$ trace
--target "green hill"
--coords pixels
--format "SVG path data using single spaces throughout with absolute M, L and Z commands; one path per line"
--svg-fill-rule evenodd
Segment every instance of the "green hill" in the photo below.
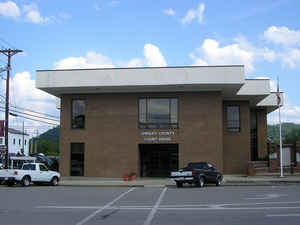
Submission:
M 44 133 L 42 133 L 39 137 L 40 140 L 49 140 L 54 142 L 59 143 L 59 127 L 54 127 L 56 128 L 53 128 L 49 130 Z
M 59 127 L 54 127 L 56 128 L 53 128 L 40 135 L 39 134 L 37 149 L 38 153 L 43 153 L 48 156 L 55 156 L 59 155 Z
M 300 131 L 300 124 L 288 123 L 282 123 L 282 137 L 283 139 L 288 135 L 292 135 L 290 134 L 296 131 Z M 267 130 L 267 134 L 268 138 L 277 143 L 279 142 L 279 124 L 275 124 L 277 125 L 268 125 Z

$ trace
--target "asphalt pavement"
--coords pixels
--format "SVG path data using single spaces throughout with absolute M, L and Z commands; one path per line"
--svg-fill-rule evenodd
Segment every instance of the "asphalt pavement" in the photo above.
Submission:
M 85 224 L 94 225 L 168 225 L 194 225 L 198 224 L 215 225 L 223 224 L 238 225 L 258 225 L 267 224 L 278 225 L 286 224 L 293 225 L 300 224 L 300 184 L 292 184 L 290 185 L 260 186 L 224 186 L 218 187 L 211 185 L 201 188 L 186 186 L 182 188 L 168 187 L 107 187 L 59 186 L 55 187 L 43 186 L 33 186 L 26 188 L 18 186 L 12 187 L 0 186 L 0 224 L 11 225 L 44 224 L 48 225 L 65 224 L 81 225 Z

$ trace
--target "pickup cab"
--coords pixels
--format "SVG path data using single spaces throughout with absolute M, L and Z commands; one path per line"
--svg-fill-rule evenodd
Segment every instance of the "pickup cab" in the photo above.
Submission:
M 21 169 L 1 169 L 0 172 L 0 181 L 4 182 L 9 186 L 11 186 L 17 183 L 21 183 L 24 186 L 30 186 L 31 182 L 36 183 L 48 183 L 54 186 L 58 184 L 60 177 L 60 173 L 53 171 L 48 170 L 48 168 L 42 163 L 24 163 Z
M 184 183 L 195 184 L 200 187 L 204 187 L 204 184 L 212 183 L 216 185 L 217 186 L 221 185 L 221 184 L 223 177 L 221 173 L 217 172 L 215 168 L 209 163 L 205 162 L 192 162 L 187 165 L 187 167 L 183 168 L 178 171 L 172 172 L 170 178 L 174 180 L 176 183 L 177 187 L 182 187 Z

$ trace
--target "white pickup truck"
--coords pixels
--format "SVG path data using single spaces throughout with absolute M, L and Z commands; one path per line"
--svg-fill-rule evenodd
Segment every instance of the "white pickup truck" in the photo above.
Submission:
M 0 172 L 0 182 L 4 182 L 9 186 L 11 186 L 17 183 L 21 183 L 24 186 L 30 186 L 31 182 L 36 183 L 48 183 L 54 186 L 56 186 L 58 183 L 60 179 L 60 173 L 53 171 L 48 170 L 48 168 L 42 163 L 24 163 L 21 169 L 1 169 Z

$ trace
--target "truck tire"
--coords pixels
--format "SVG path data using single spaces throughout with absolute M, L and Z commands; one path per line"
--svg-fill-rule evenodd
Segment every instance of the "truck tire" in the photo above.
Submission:
M 204 186 L 205 181 L 203 177 L 201 176 L 198 177 L 197 186 L 201 188 Z
M 26 187 L 30 186 L 31 180 L 29 176 L 24 176 L 21 182 L 24 187 Z
M 184 187 L 183 186 L 183 182 L 178 182 L 180 181 L 176 182 L 177 189 L 178 188 Z
M 58 184 L 58 178 L 57 177 L 53 177 L 50 183 L 52 187 L 53 186 L 57 186 Z

